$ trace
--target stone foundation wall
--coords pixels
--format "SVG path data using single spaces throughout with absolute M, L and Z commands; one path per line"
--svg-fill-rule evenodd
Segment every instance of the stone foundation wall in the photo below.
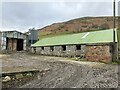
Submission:
M 30 52 L 35 54 L 36 52 L 36 47 L 32 47 L 30 50 Z
M 43 54 L 45 55 L 49 55 L 50 53 L 50 47 L 44 47 Z M 52 53 L 51 52 L 51 54 L 52 54 Z
M 61 46 L 54 46 L 54 55 L 57 56 L 61 56 L 62 48 Z
M 77 50 L 76 53 L 76 55 L 80 55 L 79 54 L 83 56 L 85 56 L 85 51 L 86 45 L 82 45 L 81 48 L 81 50 Z
M 107 63 L 112 61 L 112 54 L 111 47 L 112 46 L 108 45 L 94 46 L 96 45 L 92 46 L 94 45 L 89 46 L 91 45 L 87 46 L 86 45 L 85 57 L 86 59 L 92 61 L 96 61 L 107 62 Z
M 76 50 L 76 45 L 66 45 L 66 50 L 64 51 L 62 50 L 62 46 L 54 46 L 54 50 L 52 51 L 51 52 L 50 47 L 44 47 L 44 50 L 41 49 L 41 47 L 32 47 L 31 50 L 32 53 L 43 55 L 50 55 L 57 56 L 70 57 L 74 57 L 83 55 L 85 50 L 83 49 L 85 49 L 85 45 L 81 46 L 81 50 Z
M 52 51 L 51 52 L 50 47 L 44 47 L 44 50 L 41 49 L 41 47 L 35 47 L 31 49 L 31 52 L 36 54 L 45 55 L 57 56 L 68 57 L 79 57 L 84 58 L 90 61 L 96 61 L 105 62 L 107 63 L 112 61 L 112 51 L 113 53 L 112 48 L 113 50 L 112 45 L 81 45 L 81 49 L 80 50 L 76 50 L 76 45 L 66 45 L 66 50 L 63 51 L 62 48 L 62 46 L 54 46 L 54 50 Z
M 68 45 L 70 46 L 66 46 L 66 56 L 73 57 L 75 57 L 76 53 L 75 55 L 76 49 L 75 45 Z
M 42 47 L 36 47 L 36 54 L 41 54 L 42 49 L 40 48 Z

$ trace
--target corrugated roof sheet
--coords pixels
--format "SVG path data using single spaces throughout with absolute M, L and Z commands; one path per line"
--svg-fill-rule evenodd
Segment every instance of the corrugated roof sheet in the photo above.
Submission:
M 100 43 L 108 43 L 113 42 L 113 29 L 108 29 L 110 30 L 103 30 L 99 31 L 87 32 L 74 34 L 64 35 L 47 38 L 44 38 L 40 40 L 31 46 L 34 46 L 32 47 L 41 46 L 46 46 L 61 45 L 76 44 L 85 44 Z M 117 41 L 117 35 L 116 37 L 116 43 Z

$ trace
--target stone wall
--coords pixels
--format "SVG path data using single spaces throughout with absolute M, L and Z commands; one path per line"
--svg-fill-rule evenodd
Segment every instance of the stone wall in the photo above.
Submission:
M 84 58 L 85 54 L 85 49 L 86 45 L 81 45 L 81 50 L 76 50 L 76 56 L 83 56 Z
M 63 56 L 61 55 L 62 49 L 62 47 L 60 46 L 54 46 L 54 55 L 57 56 Z
M 43 55 L 49 55 L 53 56 L 51 55 L 56 56 L 70 57 L 80 56 L 84 54 L 85 48 L 84 44 L 82 47 L 81 45 L 81 50 L 76 50 L 76 45 L 66 45 L 66 50 L 64 50 L 63 51 L 62 46 L 54 46 L 54 50 L 52 51 L 51 52 L 50 47 L 44 47 L 44 50 L 41 49 L 41 47 L 32 47 L 31 50 L 32 53 Z
M 44 47 L 44 50 L 42 50 L 42 54 L 45 55 L 50 55 L 50 47 Z M 52 54 L 52 53 L 51 52 L 51 54 Z
M 66 46 L 66 56 L 73 57 L 75 56 L 76 49 L 75 45 L 68 45 L 70 46 Z
M 96 61 L 105 62 L 107 63 L 112 61 L 112 58 L 113 48 L 111 44 L 109 45 L 81 45 L 81 49 L 79 50 L 76 49 L 76 45 L 66 45 L 66 50 L 64 50 L 63 51 L 62 46 L 54 46 L 54 50 L 52 51 L 51 52 L 49 45 L 48 47 L 44 47 L 44 50 L 41 49 L 41 47 L 33 47 L 31 48 L 31 52 L 36 54 L 43 55 L 59 56 L 66 57 L 77 57 L 84 58 L 90 61 Z M 116 45 L 116 54 L 117 52 L 117 43 Z M 117 58 L 117 53 L 116 56 Z
M 112 50 L 110 45 L 98 45 L 100 46 L 96 45 L 92 46 L 94 45 L 88 45 L 86 46 L 85 57 L 86 59 L 92 61 L 96 61 L 107 62 L 107 63 L 112 61 L 112 51 L 110 50 Z
M 42 49 L 40 48 L 42 47 L 36 47 L 36 54 L 41 54 Z
M 36 51 L 36 47 L 32 47 L 30 50 L 31 53 L 36 54 L 37 54 Z

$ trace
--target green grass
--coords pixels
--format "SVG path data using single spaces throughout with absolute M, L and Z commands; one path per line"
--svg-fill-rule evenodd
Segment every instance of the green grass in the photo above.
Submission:
M 88 60 L 82 59 L 75 57 L 77 58 L 66 58 L 66 60 L 70 60 L 77 61 L 83 61 L 88 62 Z
M 120 65 L 120 62 L 111 62 L 110 64 L 116 65 Z
M 87 61 L 79 58 L 78 58 L 69 58 L 69 59 L 77 61 Z

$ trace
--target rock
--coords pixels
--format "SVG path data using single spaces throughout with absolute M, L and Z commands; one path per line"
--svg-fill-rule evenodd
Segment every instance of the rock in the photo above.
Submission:
M 50 68 L 46 68 L 46 69 L 39 71 L 42 73 L 50 71 Z
M 48 68 L 43 71 L 45 72 L 50 71 L 50 68 Z
M 20 79 L 24 77 L 23 76 L 22 74 L 16 74 L 16 79 Z
M 45 75 L 45 73 L 42 73 L 42 75 Z
M 11 80 L 12 79 L 8 76 L 7 76 L 3 78 L 2 82 L 7 82 Z
M 46 73 L 44 71 L 41 75 L 42 78 Z
M 27 73 L 26 76 L 32 76 L 32 73 Z
M 38 77 L 36 78 L 41 79 L 41 76 L 39 75 L 36 76 Z

